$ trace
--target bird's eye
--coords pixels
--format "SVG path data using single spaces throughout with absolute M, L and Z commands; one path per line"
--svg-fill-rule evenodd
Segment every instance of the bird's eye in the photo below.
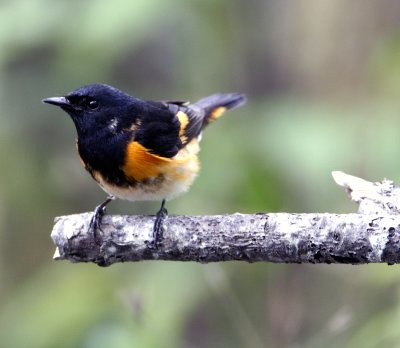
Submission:
M 87 104 L 89 108 L 93 110 L 97 108 L 99 104 L 96 100 L 92 99 L 90 100 L 89 100 Z

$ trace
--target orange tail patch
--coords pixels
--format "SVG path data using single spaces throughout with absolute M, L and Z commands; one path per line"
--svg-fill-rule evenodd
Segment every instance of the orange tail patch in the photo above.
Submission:
M 223 106 L 222 106 L 215 108 L 210 114 L 208 118 L 209 123 L 210 122 L 215 120 L 219 118 L 224 113 L 227 111 L 227 108 Z

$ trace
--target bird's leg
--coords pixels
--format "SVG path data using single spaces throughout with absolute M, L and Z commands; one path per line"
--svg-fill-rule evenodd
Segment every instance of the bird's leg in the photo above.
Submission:
M 156 218 L 153 229 L 153 239 L 152 244 L 156 249 L 157 247 L 159 242 L 162 240 L 164 229 L 163 225 L 166 217 L 168 216 L 168 212 L 166 208 L 165 207 L 165 199 L 163 199 L 162 202 L 160 210 L 156 213 Z
M 101 222 L 106 210 L 106 206 L 113 200 L 115 199 L 115 197 L 111 195 L 109 196 L 108 196 L 106 200 L 96 207 L 94 211 L 93 216 L 90 222 L 89 229 L 93 231 L 93 236 L 96 243 L 96 244 L 100 245 L 102 243 L 102 239 L 100 235 L 99 236 L 99 231 L 103 231 L 101 229 Z

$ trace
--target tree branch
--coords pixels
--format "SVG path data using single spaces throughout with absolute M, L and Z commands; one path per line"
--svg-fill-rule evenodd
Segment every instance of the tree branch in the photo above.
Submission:
M 103 218 L 102 229 L 103 242 L 97 246 L 92 233 L 88 232 L 92 213 L 58 217 L 52 232 L 52 238 L 57 247 L 54 259 L 65 259 L 75 262 L 93 262 L 101 266 L 107 266 L 117 262 L 148 260 L 166 260 L 208 262 L 239 260 L 250 262 L 263 261 L 282 263 L 343 263 L 347 264 L 384 263 L 392 264 L 400 262 L 400 188 L 387 179 L 379 183 L 373 183 L 339 172 L 332 172 L 335 181 L 346 189 L 352 199 L 360 204 L 360 214 L 300 214 L 278 213 L 242 214 L 207 216 L 170 216 L 165 224 L 164 238 L 157 250 L 148 246 L 152 236 L 154 216 L 131 216 L 107 215 Z

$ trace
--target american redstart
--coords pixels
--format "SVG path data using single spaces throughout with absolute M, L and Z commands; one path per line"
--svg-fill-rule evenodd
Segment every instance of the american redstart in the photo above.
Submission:
M 168 213 L 164 205 L 166 201 L 188 190 L 200 170 L 198 156 L 201 133 L 206 125 L 220 117 L 225 111 L 239 106 L 245 103 L 245 96 L 237 93 L 215 94 L 200 100 L 193 104 L 183 101 L 153 101 L 138 99 L 110 86 L 103 84 L 91 84 L 79 88 L 62 97 L 45 98 L 43 102 L 59 106 L 71 116 L 77 131 L 77 149 L 83 165 L 93 178 L 109 195 L 105 201 L 96 207 L 90 225 L 93 230 L 95 240 L 98 241 L 97 231 L 101 229 L 101 222 L 107 204 L 116 197 L 132 201 L 151 200 L 162 201 L 161 207 L 156 216 L 153 232 L 153 243 L 156 247 L 158 242 L 162 237 L 163 221 Z

